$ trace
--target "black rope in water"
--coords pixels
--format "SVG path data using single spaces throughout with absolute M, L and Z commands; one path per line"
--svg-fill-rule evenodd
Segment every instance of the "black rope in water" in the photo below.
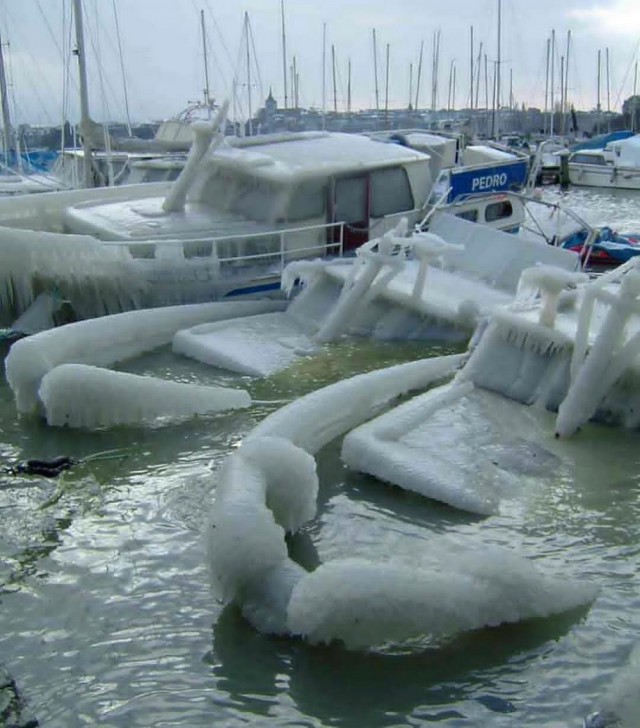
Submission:
M 11 475 L 34 475 L 52 478 L 56 478 L 63 472 L 78 464 L 101 460 L 118 459 L 128 456 L 126 449 L 115 449 L 96 453 L 80 459 L 73 459 L 67 456 L 59 456 L 50 460 L 31 459 L 5 467 L 1 472 Z
M 78 462 L 66 456 L 60 456 L 50 460 L 30 459 L 5 468 L 4 472 L 13 475 L 23 474 L 28 475 L 36 475 L 53 478 L 59 476 L 62 472 L 70 468 Z

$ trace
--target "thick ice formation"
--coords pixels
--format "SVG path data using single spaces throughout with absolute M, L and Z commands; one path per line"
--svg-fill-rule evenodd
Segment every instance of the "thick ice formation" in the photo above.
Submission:
M 601 701 L 601 710 L 590 716 L 585 722 L 585 728 L 637 728 L 640 724 L 640 645 L 636 645 L 632 652 L 626 665 L 615 677 L 608 690 Z
M 148 285 L 134 264 L 128 249 L 120 246 L 105 246 L 92 236 L 33 231 L 0 227 L 0 248 L 2 252 L 0 271 L 0 312 L 9 314 L 9 322 L 28 308 L 42 289 L 55 290 L 61 298 L 70 300 L 79 316 L 97 316 L 117 312 L 137 305 Z
M 267 436 L 283 437 L 311 453 L 315 453 L 328 442 L 376 414 L 391 400 L 410 391 L 427 387 L 435 381 L 451 375 L 462 365 L 465 355 L 451 355 L 402 364 L 350 378 L 311 393 L 288 404 L 263 420 L 247 437 L 248 441 Z
M 552 419 L 539 409 L 528 409 L 519 404 L 466 382 L 445 385 L 418 396 L 349 432 L 343 440 L 342 459 L 348 467 L 463 510 L 486 515 L 502 512 L 509 503 L 519 502 L 540 492 L 561 473 L 564 466 L 562 446 L 552 438 Z
M 495 547 L 425 544 L 424 554 L 416 554 L 415 561 L 386 559 L 381 564 L 355 558 L 329 562 L 310 574 L 289 558 L 284 537 L 286 531 L 294 532 L 315 514 L 318 481 L 313 458 L 309 454 L 345 430 L 371 415 L 382 403 L 414 387 L 423 386 L 460 364 L 460 357 L 444 357 L 443 361 L 427 360 L 362 375 L 315 392 L 267 417 L 246 439 L 241 448 L 227 459 L 220 474 L 208 532 L 208 549 L 215 590 L 226 602 L 237 602 L 246 618 L 260 631 L 304 637 L 315 643 L 341 640 L 350 648 L 365 648 L 422 637 L 440 637 L 462 631 L 561 612 L 590 603 L 596 592 L 591 586 L 547 577 L 536 570 L 527 560 Z
M 64 363 L 79 363 L 98 366 L 108 366 L 169 343 L 177 330 L 201 323 L 283 309 L 285 303 L 278 301 L 239 301 L 188 305 L 127 312 L 111 316 L 78 322 L 43 332 L 16 342 L 12 347 L 5 361 L 6 377 L 14 394 L 18 411 L 24 413 L 35 411 L 38 405 L 37 395 L 42 377 L 53 368 Z
M 288 621 L 292 633 L 304 636 L 314 643 L 341 640 L 350 648 L 372 647 L 386 642 L 397 643 L 423 636 L 439 638 L 464 631 L 563 612 L 590 602 L 596 596 L 592 586 L 542 576 L 527 560 L 497 549 L 486 549 L 479 543 L 475 551 L 468 549 L 459 554 L 453 553 L 437 567 L 426 569 L 392 560 L 377 564 L 356 558 L 328 562 L 298 582 L 294 588 L 288 608 Z
M 285 532 L 294 532 L 315 515 L 318 484 L 314 458 L 283 438 L 265 437 L 244 444 L 240 450 L 228 458 L 221 471 L 208 530 L 208 547 L 212 577 L 218 593 L 227 601 L 238 601 L 247 617 L 257 628 L 268 632 L 287 633 L 286 609 L 293 586 L 305 571 L 289 559 L 284 538 Z
M 627 324 L 632 315 L 640 313 L 640 272 L 632 271 L 623 276 L 618 296 L 609 294 L 597 285 L 586 293 L 579 326 L 576 335 L 576 343 L 571 365 L 572 381 L 566 396 L 559 407 L 556 430 L 559 435 L 566 436 L 571 434 L 594 415 L 605 395 L 640 354 L 640 331 L 625 341 Z M 609 311 L 590 350 L 586 354 L 589 327 L 594 300 L 599 298 L 609 305 Z M 632 419 L 638 421 L 638 415 Z
M 43 404 L 48 425 L 93 429 L 124 424 L 137 424 L 161 421 L 173 421 L 193 416 L 251 406 L 251 397 L 246 391 L 226 388 L 173 382 L 80 364 L 63 364 L 52 369 L 42 379 L 39 391 L 39 397 Z
M 290 365 L 301 357 L 316 353 L 320 348 L 313 342 L 309 330 L 284 311 L 204 324 L 178 331 L 173 339 L 172 348 L 176 352 L 205 363 L 232 371 L 253 376 L 268 376 Z

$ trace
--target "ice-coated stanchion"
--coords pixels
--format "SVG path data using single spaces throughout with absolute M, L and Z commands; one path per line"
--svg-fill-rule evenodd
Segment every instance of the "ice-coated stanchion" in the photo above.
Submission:
M 586 351 L 591 315 L 580 318 L 571 370 L 573 378 L 567 394 L 559 408 L 555 427 L 557 436 L 569 436 L 594 415 L 602 399 L 623 373 L 640 354 L 640 332 L 624 342 L 627 323 L 631 316 L 640 313 L 640 272 L 632 270 L 622 277 L 618 295 L 597 285 L 585 297 L 584 305 L 590 314 L 593 310 L 594 299 L 609 306 L 609 310 L 586 357 L 582 361 L 578 358 Z
M 412 295 L 414 299 L 420 299 L 423 293 L 429 266 L 433 261 L 441 258 L 449 252 L 456 251 L 463 251 L 465 246 L 448 243 L 439 236 L 432 233 L 420 232 L 422 233 L 416 233 L 410 238 L 411 248 L 415 256 L 420 262 L 418 273 L 413 288 Z
M 573 272 L 549 265 L 539 265 L 525 269 L 522 273 L 518 286 L 519 291 L 524 288 L 531 288 L 536 289 L 541 293 L 542 303 L 539 319 L 539 323 L 544 326 L 554 327 L 559 302 L 561 294 L 564 290 L 577 284 L 585 282 L 588 278 L 587 274 Z
M 395 228 L 384 234 L 381 238 L 370 241 L 359 248 L 356 253 L 362 265 L 352 267 L 353 274 L 345 282 L 337 303 L 315 336 L 316 340 L 322 342 L 332 341 L 343 332 L 359 310 L 365 300 L 369 300 L 382 290 L 389 282 L 404 267 L 404 257 L 392 254 L 396 246 L 406 247 L 408 242 L 405 236 L 408 226 L 406 218 L 403 218 Z M 388 270 L 377 279 L 379 273 L 386 266 Z
M 207 152 L 214 149 L 221 144 L 225 135 L 217 130 L 225 124 L 230 100 L 225 100 L 218 112 L 213 122 L 194 122 L 191 127 L 194 133 L 194 138 L 186 164 L 171 188 L 164 201 L 162 207 L 165 212 L 174 212 L 182 210 L 185 204 L 187 194 L 201 161 Z

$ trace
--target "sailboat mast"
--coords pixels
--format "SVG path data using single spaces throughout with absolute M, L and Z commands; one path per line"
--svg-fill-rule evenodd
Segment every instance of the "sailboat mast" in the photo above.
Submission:
M 348 72 L 347 95 L 347 110 L 348 114 L 351 114 L 351 59 L 349 56 L 348 61 Z
M 375 97 L 375 104 L 376 112 L 379 113 L 379 93 L 378 80 L 377 57 L 377 53 L 376 32 L 375 27 L 372 31 L 373 37 L 373 49 L 374 71 Z
M 606 51 L 606 78 L 607 100 L 607 130 L 610 131 L 610 127 L 611 123 L 610 114 L 611 110 L 610 103 L 610 68 L 609 49 L 607 46 Z
M 326 21 L 323 24 L 322 51 L 322 128 L 325 129 L 326 121 L 326 49 Z
M 417 74 L 416 84 L 415 105 L 415 110 L 417 111 L 419 107 L 419 97 L 421 76 L 423 56 L 424 41 L 421 42 L 418 67 Z
M 281 0 L 281 16 L 282 38 L 282 52 L 283 74 L 284 96 L 284 108 L 288 109 L 287 81 L 287 65 L 286 42 L 285 20 L 284 13 L 284 0 Z
M 548 111 L 549 89 L 550 56 L 550 40 L 551 39 L 547 38 L 546 45 L 546 64 L 545 87 L 544 110 L 544 132 L 546 135 L 547 129 L 547 115 Z
M 386 45 L 386 70 L 385 93 L 385 125 L 388 125 L 388 112 L 389 90 L 389 42 Z
M 496 131 L 500 133 L 500 118 L 501 84 L 501 27 L 502 5 L 501 0 L 498 0 L 498 15 L 497 38 L 497 53 L 496 76 L 496 90 L 495 117 Z
M 252 107 L 251 84 L 250 44 L 249 21 L 248 12 L 245 11 L 244 21 L 245 29 L 246 61 L 247 83 L 248 107 L 248 135 L 252 136 Z
M 204 10 L 200 10 L 201 30 L 203 49 L 204 71 L 205 80 L 204 97 L 204 101 L 207 108 L 211 109 L 210 88 L 209 84 L 208 63 L 206 33 L 204 14 Z
M 86 62 L 84 46 L 83 21 L 81 4 L 81 0 L 75 0 L 73 5 L 76 35 L 76 52 L 78 59 L 80 90 L 81 118 L 80 126 L 82 131 L 83 147 L 84 152 L 83 159 L 84 186 L 88 188 L 93 186 L 91 147 L 88 130 L 90 120 L 89 115 L 89 105 L 87 81 Z
M 483 48 L 483 42 L 481 41 L 479 45 L 479 50 L 477 60 L 476 88 L 475 99 L 475 109 L 479 109 L 479 91 L 481 75 L 482 56 Z
M 472 112 L 473 111 L 474 93 L 474 30 L 472 25 L 470 28 L 470 82 L 469 107 Z
M 638 103 L 637 94 L 638 65 L 638 61 L 636 59 L 635 66 L 634 77 L 633 96 L 632 119 L 631 127 L 632 131 L 636 132 L 636 120 Z
M 597 123 L 597 133 L 600 133 L 601 129 L 601 49 L 599 48 L 597 56 Z
M 333 43 L 331 47 L 332 55 L 332 64 L 333 86 L 334 113 L 338 114 L 337 113 L 337 101 L 336 78 L 335 53 L 335 48 Z
M 567 30 L 567 38 L 565 62 L 564 91 L 564 100 L 565 108 L 564 110 L 565 114 L 563 124 L 563 134 L 566 133 L 567 120 L 569 112 L 568 93 L 569 65 L 569 57 L 571 42 L 571 30 Z
M 411 110 L 411 106 L 413 98 L 413 64 L 414 63 L 410 62 L 409 69 L 409 90 L 408 109 Z
M 17 158 L 19 158 L 16 147 L 10 117 L 5 68 L 1 37 L 0 40 L 0 96 L 2 111 L 2 115 L 4 135 L 4 147 L 5 163 L 9 163 L 10 151 L 15 149 Z
M 549 133 L 552 137 L 554 133 L 554 114 L 555 110 L 554 105 L 555 102 L 554 97 L 555 73 L 554 64 L 555 66 L 555 31 L 553 28 L 551 38 L 550 73 L 550 129 Z

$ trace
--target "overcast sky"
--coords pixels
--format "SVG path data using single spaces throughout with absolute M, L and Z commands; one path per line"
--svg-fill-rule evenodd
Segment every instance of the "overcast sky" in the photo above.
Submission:
M 251 98 L 254 112 L 271 88 L 280 106 L 284 104 L 283 63 L 280 0 L 246 0 L 221 3 L 213 0 L 83 0 L 89 74 L 91 115 L 97 120 L 126 118 L 125 87 L 130 117 L 134 122 L 172 117 L 204 94 L 204 62 L 199 11 L 204 10 L 211 95 L 220 100 L 231 93 L 234 72 L 240 84 L 238 114 L 248 108 L 246 54 L 243 42 L 243 15 L 247 11 L 251 30 Z M 413 67 L 412 97 L 415 101 L 420 45 L 424 42 L 419 99 L 420 107 L 431 107 L 433 32 L 440 31 L 438 107 L 447 106 L 452 63 L 456 70 L 456 107 L 468 106 L 470 82 L 470 28 L 474 28 L 474 56 L 482 43 L 491 76 L 498 53 L 498 0 L 284 0 L 289 104 L 292 100 L 290 68 L 296 58 L 300 106 L 323 107 L 323 45 L 326 51 L 325 92 L 327 110 L 333 108 L 332 46 L 335 50 L 338 110 L 346 110 L 349 57 L 353 108 L 375 108 L 375 92 L 372 29 L 377 37 L 379 105 L 384 107 L 386 91 L 386 50 L 389 46 L 389 107 L 407 107 L 410 91 L 410 63 Z M 567 30 L 572 33 L 569 55 L 569 101 L 582 110 L 596 106 L 598 48 L 602 51 L 601 104 L 607 110 L 606 48 L 610 58 L 609 104 L 614 111 L 633 92 L 635 64 L 640 40 L 640 2 L 636 0 L 502 0 L 502 103 L 508 104 L 511 73 L 516 102 L 544 108 L 545 99 L 546 44 L 553 28 L 557 36 L 555 97 L 558 101 L 560 56 L 566 55 Z M 4 0 L 0 9 L 0 29 L 10 86 L 9 93 L 14 121 L 44 124 L 57 124 L 65 116 L 75 122 L 79 114 L 76 58 L 69 53 L 75 46 L 69 0 Z M 485 97 L 484 62 L 480 86 L 481 106 Z

